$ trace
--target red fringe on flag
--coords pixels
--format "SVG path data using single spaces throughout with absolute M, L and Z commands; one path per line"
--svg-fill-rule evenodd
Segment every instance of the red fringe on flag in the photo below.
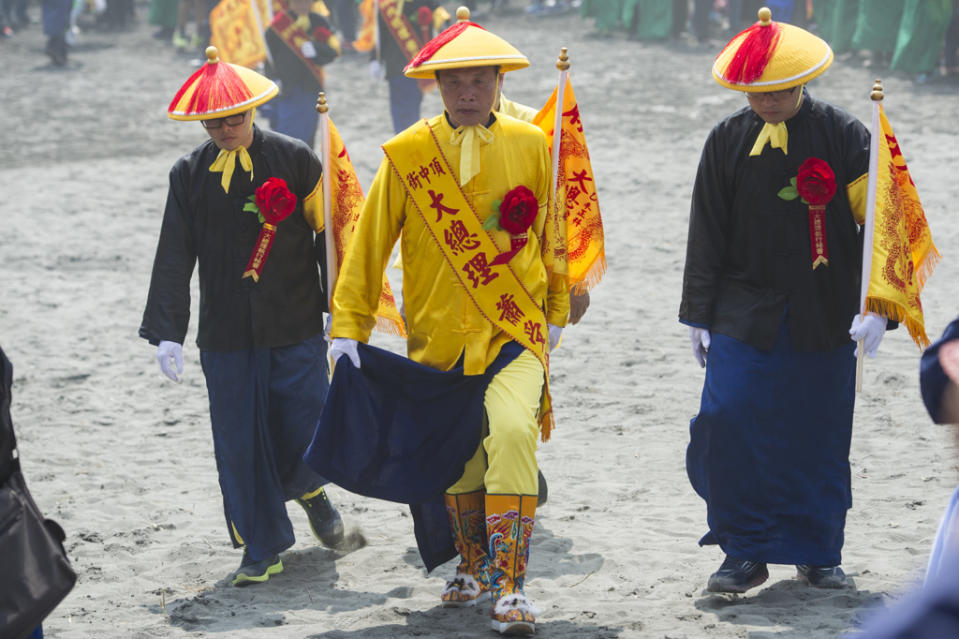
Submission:
M 763 73 L 781 37 L 781 26 L 776 22 L 772 22 L 768 25 L 763 25 L 759 21 L 743 31 L 730 41 L 726 48 L 738 42 L 738 47 L 734 56 L 723 73 L 723 79 L 733 84 L 749 84 L 759 79 Z
M 480 25 L 467 21 L 461 21 L 448 28 L 424 45 L 414 58 L 407 64 L 404 70 L 414 68 L 430 60 L 441 47 L 448 43 L 470 26 L 485 30 Z
M 226 107 L 244 102 L 252 97 L 252 93 L 234 69 L 225 63 L 217 62 L 205 64 L 192 75 L 176 94 L 170 104 L 170 111 L 176 110 L 191 114 L 198 113 L 208 113 Z M 194 89 L 188 103 L 176 108 L 182 98 L 192 88 Z

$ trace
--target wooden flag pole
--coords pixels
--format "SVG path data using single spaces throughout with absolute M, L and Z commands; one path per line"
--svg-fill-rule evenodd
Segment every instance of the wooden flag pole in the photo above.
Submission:
M 328 305 L 331 315 L 333 306 L 332 302 L 333 290 L 337 277 L 337 257 L 332 219 L 331 201 L 331 181 L 330 168 L 333 164 L 332 159 L 330 128 L 330 122 L 328 114 L 329 109 L 324 92 L 319 92 L 316 109 L 319 114 L 319 128 L 321 135 L 321 143 L 320 156 L 322 164 L 322 181 L 323 201 L 327 282 L 326 287 Z
M 562 47 L 555 67 L 560 71 L 557 88 L 556 112 L 554 122 L 552 146 L 552 190 L 554 207 L 558 207 L 557 194 L 559 175 L 560 148 L 562 137 L 562 123 L 565 88 L 569 74 L 570 66 L 567 47 Z
M 883 134 L 880 127 L 880 104 L 884 97 L 881 80 L 876 79 L 870 94 L 872 102 L 872 116 L 866 210 L 863 231 L 864 235 L 861 282 L 860 317 L 864 320 L 866 313 L 866 300 L 871 277 L 877 183 L 878 173 L 879 136 Z M 859 340 L 856 373 L 856 392 L 861 392 L 864 355 L 864 340 Z

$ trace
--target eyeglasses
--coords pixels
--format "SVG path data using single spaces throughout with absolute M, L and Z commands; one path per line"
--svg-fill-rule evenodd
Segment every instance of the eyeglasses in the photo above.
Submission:
M 756 99 L 754 100 L 768 99 L 779 100 L 793 95 L 795 91 L 796 87 L 782 90 L 766 92 L 747 92 L 746 95 L 748 99 Z
M 246 117 L 246 112 L 220 118 L 200 120 L 205 129 L 216 129 L 222 127 L 223 123 L 229 126 L 237 126 L 243 123 Z

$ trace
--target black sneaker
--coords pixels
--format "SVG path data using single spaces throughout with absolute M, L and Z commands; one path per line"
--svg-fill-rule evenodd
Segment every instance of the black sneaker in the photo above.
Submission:
M 848 584 L 846 576 L 842 569 L 838 566 L 823 566 L 819 567 L 800 564 L 796 566 L 799 580 L 806 584 L 814 587 L 832 589 L 840 589 L 846 587 Z
M 282 562 L 278 555 L 259 561 L 253 561 L 245 547 L 244 552 L 240 568 L 232 574 L 232 585 L 240 587 L 246 586 L 267 581 L 273 575 L 281 573 L 283 570 Z
M 339 514 L 329 501 L 324 490 L 322 488 L 306 497 L 297 498 L 296 502 L 306 511 L 311 529 L 315 537 L 325 546 L 329 548 L 335 548 L 341 544 L 344 538 L 344 528 L 342 520 Z
M 768 571 L 765 563 L 739 559 L 727 556 L 718 570 L 709 577 L 707 591 L 715 592 L 742 593 L 765 582 L 768 578 Z

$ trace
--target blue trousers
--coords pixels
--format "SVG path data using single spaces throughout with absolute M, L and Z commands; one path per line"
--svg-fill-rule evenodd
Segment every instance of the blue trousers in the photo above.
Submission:
M 725 553 L 736 558 L 779 564 L 838 565 L 841 561 L 846 512 L 851 506 L 850 472 L 848 459 L 853 418 L 855 365 L 853 341 L 827 353 L 800 353 L 792 350 L 788 320 L 784 319 L 772 352 L 767 353 L 732 338 L 714 333 L 710 347 L 700 412 L 691 422 L 686 464 L 688 476 L 696 492 L 706 501 L 709 531 L 699 544 L 719 544 Z
M 285 347 L 231 352 L 201 351 L 201 361 L 207 383 L 215 455 L 228 529 L 236 547 L 244 545 L 254 561 L 267 558 L 289 548 L 295 541 L 285 502 L 314 490 L 327 482 L 303 463 L 302 457 L 312 439 L 315 426 L 322 412 L 328 389 L 326 343 L 320 335 L 299 344 Z
M 388 78 L 389 89 L 390 109 L 395 133 L 399 133 L 417 122 L 420 118 L 420 111 L 423 95 L 417 80 L 401 75 Z

